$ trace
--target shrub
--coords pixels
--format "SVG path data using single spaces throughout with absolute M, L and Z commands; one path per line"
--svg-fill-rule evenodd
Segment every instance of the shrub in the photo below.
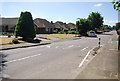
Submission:
M 66 33 L 64 34 L 68 34 L 68 30 L 70 30 L 68 28 L 64 28 L 63 31 Z
M 77 34 L 79 32 L 75 31 L 68 31 L 69 34 Z
M 21 14 L 16 25 L 14 33 L 16 37 L 19 36 L 24 38 L 25 39 L 29 39 L 30 38 L 34 39 L 36 36 L 35 27 L 34 29 L 34 24 L 32 16 L 30 12 L 21 12 Z
M 18 44 L 19 43 L 18 39 L 13 39 L 12 42 L 14 44 Z
M 104 33 L 103 32 L 103 30 L 99 30 L 95 33 L 100 34 Z
M 65 34 L 65 32 L 63 31 L 58 32 L 61 34 Z

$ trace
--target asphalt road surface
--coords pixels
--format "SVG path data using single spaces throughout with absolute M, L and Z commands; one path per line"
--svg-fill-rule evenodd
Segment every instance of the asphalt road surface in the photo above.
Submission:
M 98 38 L 101 38 L 101 47 L 109 42 L 111 42 L 111 38 L 115 32 L 116 31 L 111 31 L 113 32 L 108 32 L 104 35 L 98 35 L 98 37 L 96 38 L 86 37 L 81 37 L 81 39 L 70 40 L 60 41 L 62 42 L 57 42 L 47 45 L 38 46 L 25 48 L 21 48 L 9 50 L 2 51 L 4 52 L 4 54 L 8 55 L 5 59 L 8 61 L 4 63 L 7 65 L 4 69 L 3 74 L 3 76 L 4 76 L 8 78 L 15 79 L 74 79 L 87 64 L 92 60 L 94 56 L 91 53 L 91 49 L 92 49 L 98 46 L 98 42 L 99 40 Z

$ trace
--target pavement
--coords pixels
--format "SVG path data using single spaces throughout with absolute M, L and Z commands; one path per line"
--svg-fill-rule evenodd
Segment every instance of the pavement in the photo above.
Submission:
M 106 79 L 105 81 L 107 81 L 107 79 L 114 79 L 112 80 L 115 81 L 117 80 L 118 81 L 118 79 L 120 80 L 119 76 L 120 78 L 119 72 L 120 74 L 119 68 L 120 64 L 118 67 L 119 62 L 118 62 L 120 58 L 118 58 L 118 56 L 120 53 L 117 49 L 118 49 L 117 46 L 117 35 L 114 35 L 108 43 L 103 46 L 98 50 L 96 55 L 94 59 L 93 57 L 93 60 L 82 70 L 76 78 L 77 79 Z
M 39 43 L 26 43 L 16 44 L 12 44 L 2 45 L 0 48 L 0 50 L 7 50 L 11 49 L 22 48 L 31 47 L 35 46 L 44 45 L 50 44 L 50 42 L 43 41 Z

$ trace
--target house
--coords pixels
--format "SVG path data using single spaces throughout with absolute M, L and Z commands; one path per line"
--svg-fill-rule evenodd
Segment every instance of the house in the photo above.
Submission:
M 67 24 L 60 21 L 58 21 L 54 23 L 55 29 L 57 29 L 61 31 L 62 30 L 65 28 L 72 29 L 76 29 L 76 25 L 73 23 L 69 23 Z
M 68 23 L 67 26 L 69 29 L 77 29 L 75 24 L 73 23 Z
M 60 21 L 58 21 L 54 23 L 55 29 L 59 29 L 57 30 L 61 31 L 65 28 L 67 28 L 67 24 Z
M 0 18 L 1 23 L 0 26 L 1 30 L 0 28 L 0 32 L 6 32 L 13 33 L 17 22 L 18 18 Z
M 44 34 L 49 33 L 53 33 L 55 26 L 51 23 L 45 19 L 37 18 L 35 20 L 34 18 L 34 23 L 38 26 L 37 29 L 36 33 L 39 34 L 39 33 Z

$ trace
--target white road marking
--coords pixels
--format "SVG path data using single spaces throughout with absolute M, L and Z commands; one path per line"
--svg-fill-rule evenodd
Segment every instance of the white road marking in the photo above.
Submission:
M 112 37 L 108 42 L 108 43 L 112 43 L 113 42 L 112 39 Z
M 6 64 L 14 62 L 23 60 L 28 59 L 34 57 L 41 55 L 42 54 L 37 54 L 35 55 L 29 56 L 22 58 L 14 60 L 13 60 L 3 63 Z
M 86 47 L 81 50 L 82 51 L 83 51 L 87 49 L 89 47 Z
M 46 47 L 50 48 L 52 46 L 47 45 Z
M 65 49 L 70 48 L 74 46 L 75 45 L 71 45 L 69 46 L 62 49 Z
M 100 45 L 102 47 L 105 45 Z
M 70 48 L 74 46 L 75 45 L 70 45 L 72 46 L 67 46 Z
M 58 48 L 58 46 L 54 47 L 57 48 Z
M 90 53 L 94 48 L 92 48 L 87 54 L 79 65 L 78 67 L 81 67 L 87 58 Z

